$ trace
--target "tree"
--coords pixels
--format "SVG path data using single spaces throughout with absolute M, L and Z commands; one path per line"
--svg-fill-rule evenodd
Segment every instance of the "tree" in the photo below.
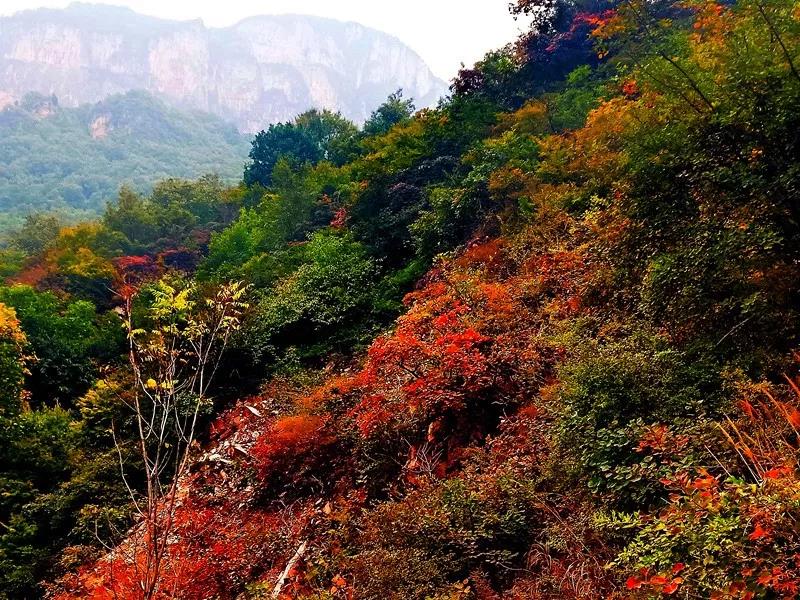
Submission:
M 280 123 L 271 125 L 267 130 L 257 133 L 252 142 L 252 146 L 249 156 L 251 162 L 245 167 L 244 180 L 247 185 L 261 184 L 268 187 L 272 181 L 272 172 L 280 157 L 287 157 L 296 162 L 315 162 L 318 158 L 318 152 L 309 138 L 292 123 Z
M 317 150 L 320 160 L 328 161 L 338 165 L 344 164 L 351 156 L 358 131 L 356 126 L 340 114 L 327 110 L 310 110 L 300 115 L 295 119 L 296 127 L 305 132 Z
M 24 224 L 19 231 L 12 235 L 12 244 L 29 255 L 29 256 L 38 254 L 45 250 L 57 237 L 62 226 L 60 219 L 54 215 L 39 213 L 35 213 L 27 216 Z
M 195 217 L 198 225 L 220 224 L 226 224 L 233 220 L 240 203 L 234 198 L 218 175 L 206 175 L 196 180 L 188 180 L 171 178 L 156 183 L 150 198 L 153 205 L 169 212 L 187 211 Z
M 110 324 L 99 328 L 94 306 L 86 301 L 63 301 L 51 292 L 38 292 L 31 287 L 19 285 L 9 288 L 0 288 L 0 301 L 13 308 L 37 360 L 31 365 L 28 386 L 33 404 L 40 406 L 61 404 L 68 406 L 88 389 L 96 375 L 96 368 L 92 357 L 104 353 L 114 354 L 116 329 L 110 329 Z
M 538 35 L 550 35 L 559 31 L 563 31 L 568 28 L 575 14 L 580 12 L 589 13 L 611 8 L 625 2 L 625 0 L 515 0 L 509 3 L 509 10 L 515 19 L 524 16 L 530 18 L 532 31 Z
M 259 205 L 250 209 L 245 208 L 230 226 L 212 237 L 209 254 L 201 267 L 201 277 L 223 280 L 231 277 L 244 279 L 261 287 L 272 286 L 275 274 L 286 274 L 296 268 L 298 248 L 295 244 L 305 241 L 310 234 L 329 225 L 333 217 L 332 206 L 339 187 L 347 181 L 347 172 L 326 162 L 313 166 L 294 167 L 283 156 L 274 167 L 270 192 L 264 194 Z
M 389 95 L 386 101 L 374 111 L 364 125 L 362 131 L 364 135 L 371 136 L 382 135 L 388 132 L 394 125 L 407 122 L 413 114 L 415 110 L 413 99 L 404 99 L 402 89 L 400 89 Z
M 23 388 L 28 365 L 32 360 L 27 340 L 13 308 L 0 303 L 0 591 L 0 597 L 38 597 L 36 585 L 42 574 L 41 570 L 49 554 L 49 547 L 59 536 L 54 528 L 44 529 L 43 519 L 56 522 L 64 515 L 54 514 L 52 505 L 40 511 L 34 506 L 67 477 L 72 467 L 70 459 L 74 452 L 79 431 L 66 411 L 59 408 L 30 411 Z
M 129 344 L 128 357 L 136 387 L 129 405 L 135 416 L 137 435 L 136 444 L 144 473 L 145 490 L 143 496 L 128 487 L 140 523 L 131 535 L 134 543 L 120 550 L 134 567 L 138 598 L 149 600 L 165 593 L 174 598 L 177 591 L 162 589 L 162 571 L 170 546 L 170 536 L 173 530 L 178 488 L 186 471 L 200 414 L 209 402 L 208 392 L 223 353 L 231 336 L 239 327 L 242 313 L 248 307 L 243 300 L 247 287 L 237 283 L 220 286 L 210 297 L 202 297 L 194 285 L 162 279 L 146 290 L 152 299 L 141 322 L 133 307 L 142 290 L 126 287 L 120 290 L 124 303 L 124 324 Z M 122 447 L 118 445 L 123 478 L 127 483 Z
M 183 206 L 174 203 L 166 207 L 140 195 L 127 186 L 123 186 L 119 192 L 117 204 L 108 204 L 103 219 L 104 223 L 109 229 L 122 234 L 129 240 L 140 248 L 151 248 L 163 238 L 182 240 L 196 223 L 196 217 Z M 163 201 L 166 194 L 162 186 L 158 198 Z
M 63 536 L 73 515 L 51 495 L 70 475 L 75 465 L 72 460 L 77 452 L 80 430 L 67 411 L 60 408 L 48 408 L 40 410 L 26 410 L 11 418 L 0 417 L 0 591 L 0 598 L 23 598 L 42 597 L 37 582 L 42 578 L 56 547 L 63 543 Z
M 314 234 L 304 248 L 303 263 L 292 273 L 280 281 L 264 296 L 255 311 L 255 319 L 246 334 L 249 348 L 258 358 L 275 354 L 272 358 L 279 358 L 282 350 L 289 346 L 299 348 L 301 354 L 308 356 L 320 356 L 334 349 L 348 348 L 361 341 L 374 325 L 375 281 L 378 271 L 376 263 L 368 256 L 364 247 L 350 236 L 323 231 Z
M 357 131 L 355 125 L 337 113 L 326 110 L 320 111 L 312 110 L 298 116 L 293 122 L 273 124 L 265 131 L 259 132 L 254 138 L 249 156 L 252 161 L 245 167 L 244 180 L 247 185 L 260 184 L 267 187 L 271 185 L 274 168 L 281 158 L 286 159 L 293 167 L 308 163 L 315 164 L 323 160 L 341 164 L 350 156 Z
M 27 340 L 18 320 L 14 309 L 0 302 L 0 417 L 6 417 L 15 415 L 20 411 L 24 380 L 26 372 L 26 352 Z

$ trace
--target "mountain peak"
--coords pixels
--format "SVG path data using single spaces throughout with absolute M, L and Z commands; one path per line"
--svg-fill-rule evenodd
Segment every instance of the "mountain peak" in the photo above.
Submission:
M 63 10 L 67 12 L 97 13 L 102 11 L 102 12 L 118 14 L 138 14 L 130 8 L 122 5 L 115 5 L 111 4 L 73 1 Z
M 19 100 L 29 91 L 57 95 L 65 107 L 98 101 L 110 95 L 141 88 L 175 105 L 214 113 L 235 123 L 241 131 L 254 132 L 274 122 L 285 121 L 309 108 L 325 108 L 341 112 L 355 121 L 362 121 L 391 93 L 401 87 L 420 107 L 434 104 L 446 90 L 446 83 L 435 77 L 421 58 L 397 38 L 355 23 L 294 14 L 254 16 L 227 28 L 207 28 L 201 20 L 173 21 L 143 15 L 116 5 L 73 2 L 64 10 L 44 9 L 23 12 L 0 20 L 0 98 Z

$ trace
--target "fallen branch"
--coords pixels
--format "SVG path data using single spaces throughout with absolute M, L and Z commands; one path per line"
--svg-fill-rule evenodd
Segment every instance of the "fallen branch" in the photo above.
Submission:
M 307 547 L 307 541 L 303 541 L 298 548 L 294 555 L 289 561 L 280 576 L 273 590 L 271 597 L 274 600 L 278 599 L 284 586 L 295 567 L 298 561 L 302 559 Z

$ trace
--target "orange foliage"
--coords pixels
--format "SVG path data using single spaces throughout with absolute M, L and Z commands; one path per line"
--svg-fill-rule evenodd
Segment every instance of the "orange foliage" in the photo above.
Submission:
M 250 452 L 260 477 L 268 486 L 277 487 L 282 484 L 289 485 L 296 491 L 308 483 L 307 478 L 324 464 L 332 471 L 328 463 L 335 453 L 333 447 L 337 441 L 334 433 L 330 429 L 330 416 L 302 415 L 282 417 L 274 422 L 270 428 L 257 439 Z
M 495 127 L 494 132 L 496 136 L 507 131 L 513 130 L 521 134 L 533 136 L 541 135 L 550 132 L 551 128 L 547 113 L 548 109 L 546 103 L 536 100 L 526 102 L 520 109 L 512 113 L 501 113 L 498 118 L 498 123 Z
M 504 264 L 503 247 L 503 241 L 498 238 L 472 244 L 455 260 L 454 264 L 458 267 L 468 269 L 479 267 L 489 268 L 493 273 Z

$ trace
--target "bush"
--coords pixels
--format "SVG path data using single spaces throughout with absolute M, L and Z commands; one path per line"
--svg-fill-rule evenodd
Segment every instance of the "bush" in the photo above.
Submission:
M 321 486 L 334 479 L 334 468 L 333 463 L 339 451 L 335 447 L 338 439 L 330 431 L 332 425 L 330 416 L 297 415 L 280 418 L 270 426 L 269 430 L 260 436 L 250 452 L 264 491 L 271 496 L 304 494 Z
M 717 428 L 715 438 L 708 441 L 705 454 L 695 463 L 715 466 L 678 469 L 662 482 L 670 494 L 670 502 L 659 512 L 645 516 L 619 515 L 608 524 L 615 529 L 631 531 L 633 535 L 614 564 L 629 575 L 627 588 L 647 592 L 673 593 L 678 589 L 687 596 L 730 598 L 792 598 L 800 591 L 800 572 L 797 561 L 800 539 L 797 528 L 800 522 L 797 427 L 800 423 L 800 390 L 793 379 L 789 390 L 763 385 L 741 401 L 735 415 Z
M 314 234 L 303 250 L 304 261 L 297 270 L 263 294 L 244 335 L 245 344 L 256 358 L 263 361 L 276 360 L 288 347 L 297 347 L 301 357 L 308 358 L 322 356 L 334 350 L 347 350 L 356 344 L 366 342 L 375 325 L 373 320 L 377 269 L 375 261 L 369 258 L 360 244 L 348 236 L 325 232 Z
M 637 451 L 639 442 L 646 433 L 648 426 L 665 423 L 697 421 L 717 415 L 721 404 L 721 382 L 718 375 L 719 369 L 713 362 L 678 351 L 659 338 L 639 333 L 620 341 L 590 342 L 560 369 L 559 401 L 561 413 L 558 438 L 572 471 L 571 476 L 584 479 L 593 492 L 608 496 L 609 501 L 628 506 L 645 506 L 661 495 L 657 470 L 647 454 Z

